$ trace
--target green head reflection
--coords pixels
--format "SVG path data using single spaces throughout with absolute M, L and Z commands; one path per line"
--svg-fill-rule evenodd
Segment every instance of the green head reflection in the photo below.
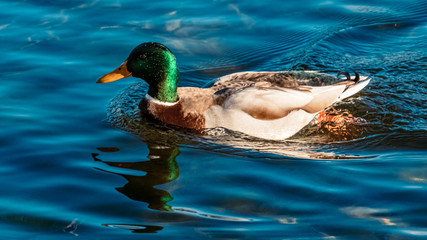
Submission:
M 179 170 L 176 158 L 180 153 L 180 152 L 177 146 L 167 146 L 147 143 L 149 153 L 147 157 L 148 160 L 133 162 L 118 162 L 104 161 L 99 158 L 99 154 L 94 153 L 92 155 L 95 161 L 99 161 L 112 167 L 139 171 L 147 173 L 142 176 L 112 172 L 101 169 L 100 170 L 122 176 L 128 181 L 123 187 L 116 188 L 116 190 L 134 200 L 148 203 L 148 207 L 151 209 L 166 211 L 172 211 L 171 205 L 166 204 L 173 199 L 169 192 L 154 187 L 156 186 L 168 183 L 178 178 L 179 174 Z M 97 149 L 103 151 L 104 148 Z

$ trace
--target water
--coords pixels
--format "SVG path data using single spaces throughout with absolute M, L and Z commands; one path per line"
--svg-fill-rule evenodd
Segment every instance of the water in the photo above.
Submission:
M 225 1 L 142 1 L 124 0 L 102 1 L 2 1 L 0 31 L 2 57 L 0 61 L 0 154 L 1 158 L 0 235 L 2 239 L 142 239 L 374 239 L 427 239 L 427 104 L 426 54 L 427 46 L 427 3 L 423 1 Z M 372 83 L 358 95 L 335 106 L 336 109 L 345 109 L 366 122 L 352 139 L 345 141 L 320 133 L 318 125 L 310 126 L 291 139 L 284 141 L 264 141 L 218 128 L 206 136 L 160 126 L 140 118 L 135 107 L 147 86 L 134 78 L 103 85 L 95 84 L 97 78 L 118 66 L 135 46 L 146 41 L 161 42 L 170 47 L 178 58 L 182 86 L 206 86 L 219 76 L 239 71 L 281 70 L 356 71 L 372 77 Z

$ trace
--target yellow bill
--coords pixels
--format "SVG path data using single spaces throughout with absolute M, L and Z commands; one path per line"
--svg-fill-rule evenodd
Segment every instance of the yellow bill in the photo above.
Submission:
M 116 69 L 113 71 L 107 74 L 106 74 L 97 80 L 97 83 L 107 83 L 115 81 L 120 79 L 125 78 L 132 76 L 132 75 L 127 69 L 127 59 L 125 62 Z

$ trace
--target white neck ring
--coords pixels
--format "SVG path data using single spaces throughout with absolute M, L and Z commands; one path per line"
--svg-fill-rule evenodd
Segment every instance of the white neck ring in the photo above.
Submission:
M 155 103 L 159 105 L 168 106 L 173 106 L 177 104 L 178 102 L 179 101 L 173 102 L 167 102 L 161 101 L 155 98 L 154 98 L 148 94 L 146 94 L 145 97 L 149 102 L 151 102 Z

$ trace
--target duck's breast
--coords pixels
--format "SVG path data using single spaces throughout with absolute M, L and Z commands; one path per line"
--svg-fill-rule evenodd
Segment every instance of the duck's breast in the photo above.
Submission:
M 144 97 L 141 101 L 139 107 L 142 114 L 145 114 L 161 122 L 185 128 L 193 129 L 202 131 L 205 127 L 205 117 L 203 113 L 213 104 L 213 99 L 211 91 L 208 91 L 204 89 L 196 88 L 179 88 L 178 91 L 179 100 L 175 103 L 167 103 L 161 102 L 150 97 Z

